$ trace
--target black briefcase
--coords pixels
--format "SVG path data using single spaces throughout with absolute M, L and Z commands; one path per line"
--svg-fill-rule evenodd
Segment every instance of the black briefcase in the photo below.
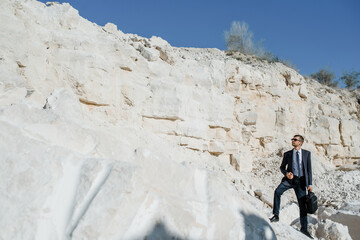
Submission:
M 309 192 L 306 196 L 306 207 L 307 213 L 312 214 L 314 214 L 318 208 L 317 198 L 315 194 L 313 192 Z

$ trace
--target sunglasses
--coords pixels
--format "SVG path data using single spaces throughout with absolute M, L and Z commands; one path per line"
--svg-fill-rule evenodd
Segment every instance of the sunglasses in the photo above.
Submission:
M 301 141 L 298 139 L 293 138 L 293 139 L 290 140 L 292 141 Z

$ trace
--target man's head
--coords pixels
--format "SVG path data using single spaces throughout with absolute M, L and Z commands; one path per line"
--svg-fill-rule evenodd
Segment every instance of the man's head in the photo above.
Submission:
M 293 135 L 295 136 L 291 139 L 292 143 L 292 146 L 295 148 L 301 147 L 304 141 L 304 137 L 300 135 Z

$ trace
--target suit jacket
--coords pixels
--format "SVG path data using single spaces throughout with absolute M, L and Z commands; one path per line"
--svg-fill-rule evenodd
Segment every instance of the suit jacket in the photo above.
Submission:
M 311 157 L 311 152 L 303 149 L 301 149 L 303 174 L 305 178 L 305 185 L 306 187 L 310 185 L 312 185 L 312 176 Z M 286 177 L 286 173 L 288 172 L 292 172 L 293 150 L 292 148 L 292 150 L 285 152 L 283 158 L 280 168 L 281 171 L 284 175 L 284 179 L 283 177 L 282 181 L 288 180 L 291 181 Z

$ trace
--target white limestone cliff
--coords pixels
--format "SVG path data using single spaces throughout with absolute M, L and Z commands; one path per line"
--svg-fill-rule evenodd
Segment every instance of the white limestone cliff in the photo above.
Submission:
M 289 141 L 294 134 L 303 134 L 306 139 L 304 148 L 312 151 L 313 163 L 314 187 L 324 207 L 338 209 L 359 199 L 360 181 L 359 170 L 341 171 L 336 168 L 358 169 L 360 154 L 359 94 L 342 90 L 334 90 L 302 76 L 294 70 L 279 63 L 268 63 L 251 56 L 211 49 L 175 48 L 159 37 L 146 38 L 121 32 L 114 24 L 109 23 L 102 27 L 81 18 L 76 10 L 68 4 L 45 4 L 35 1 L 4 0 L 0 2 L 0 176 L 2 184 L 0 194 L 0 239 L 133 239 L 171 237 L 182 239 L 287 239 L 302 239 L 303 235 L 288 225 L 298 217 L 293 210 L 294 193 L 284 194 L 283 204 L 285 217 L 281 223 L 270 225 L 266 218 L 271 214 L 272 192 L 281 179 L 279 168 L 282 153 L 290 147 Z M 315 216 L 310 231 L 326 239 L 326 232 L 349 233 L 340 223 L 320 222 L 322 218 Z

